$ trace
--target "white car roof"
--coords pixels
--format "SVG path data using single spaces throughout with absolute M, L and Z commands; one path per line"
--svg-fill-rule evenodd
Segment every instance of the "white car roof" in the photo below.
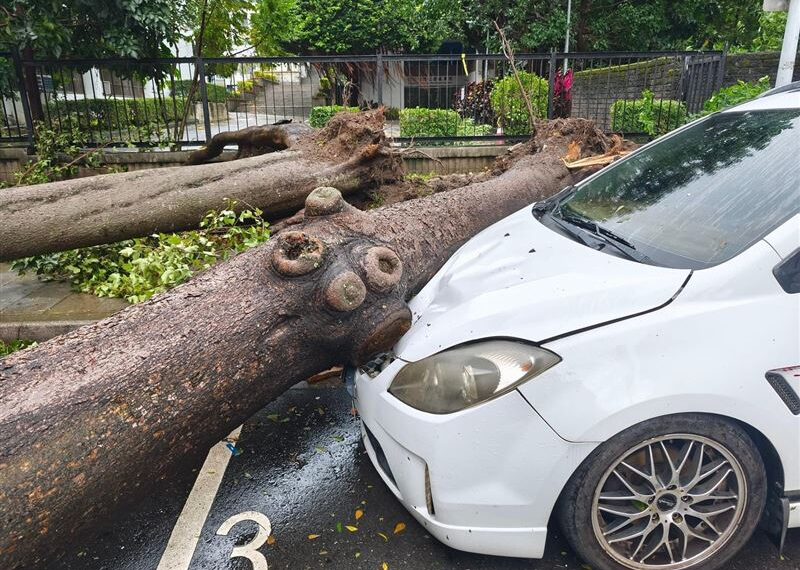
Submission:
M 794 84 L 798 88 L 760 97 L 753 100 L 731 108 L 723 112 L 730 112 L 753 111 L 776 109 L 795 109 L 800 108 L 800 82 Z

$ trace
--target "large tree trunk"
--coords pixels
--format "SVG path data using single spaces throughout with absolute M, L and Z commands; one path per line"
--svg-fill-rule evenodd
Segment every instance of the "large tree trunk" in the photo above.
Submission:
M 592 124 L 573 120 L 554 123 L 542 150 L 530 155 L 531 143 L 498 167 L 507 171 L 487 181 L 368 212 L 355 210 L 333 188 L 316 189 L 306 200 L 305 221 L 277 234 L 269 243 L 215 267 L 174 290 L 96 323 L 0 361 L 0 568 L 43 567 L 41 558 L 76 536 L 100 516 L 139 497 L 181 468 L 195 467 L 210 446 L 291 385 L 335 364 L 362 362 L 376 352 L 390 348 L 412 322 L 406 300 L 426 283 L 456 248 L 481 229 L 537 199 L 553 193 L 573 181 L 561 158 L 572 138 L 594 138 Z
M 321 185 L 333 185 L 347 193 L 371 187 L 378 179 L 394 179 L 400 172 L 399 159 L 389 151 L 384 137 L 382 111 L 335 117 L 326 129 L 298 140 L 286 135 L 287 150 L 228 162 L 185 167 L 174 167 L 76 179 L 32 186 L 13 187 L 0 192 L 0 262 L 27 256 L 119 241 L 160 232 L 172 232 L 196 228 L 208 210 L 223 208 L 228 199 L 237 200 L 242 207 L 259 207 L 270 218 L 297 211 L 310 191 Z M 290 132 L 294 127 L 290 125 L 284 128 Z

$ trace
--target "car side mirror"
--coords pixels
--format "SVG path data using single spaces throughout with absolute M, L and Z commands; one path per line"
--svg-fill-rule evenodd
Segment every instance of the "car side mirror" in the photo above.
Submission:
M 800 293 L 800 248 L 799 248 L 773 268 L 773 273 L 777 281 L 786 292 L 792 294 Z

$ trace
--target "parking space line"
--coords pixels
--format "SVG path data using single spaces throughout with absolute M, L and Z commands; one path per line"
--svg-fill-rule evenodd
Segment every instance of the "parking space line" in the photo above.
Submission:
M 190 564 L 204 525 L 232 455 L 225 441 L 221 441 L 212 447 L 200 471 L 170 536 L 168 543 L 156 570 L 187 570 Z M 228 439 L 236 441 L 241 433 L 242 425 L 229 434 Z

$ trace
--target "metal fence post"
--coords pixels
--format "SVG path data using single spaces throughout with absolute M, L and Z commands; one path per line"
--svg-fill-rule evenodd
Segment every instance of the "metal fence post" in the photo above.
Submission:
M 383 94 L 384 72 L 382 53 L 379 51 L 376 55 L 376 89 L 377 101 L 378 105 L 383 105 Z
M 27 91 L 25 87 L 25 81 L 23 68 L 18 51 L 14 50 L 12 53 L 12 59 L 16 74 L 25 123 L 26 124 L 28 145 L 28 152 L 32 153 L 35 147 L 34 140 L 34 130 L 31 111 Z
M 205 73 L 204 63 L 203 58 L 199 57 L 195 60 L 199 71 L 199 82 L 202 105 L 205 134 L 205 143 L 207 144 L 211 138 L 211 121 Z
M 548 102 L 548 119 L 553 119 L 554 115 L 554 101 L 555 85 L 556 69 L 557 63 L 555 50 L 551 50 L 549 69 L 549 79 Z

